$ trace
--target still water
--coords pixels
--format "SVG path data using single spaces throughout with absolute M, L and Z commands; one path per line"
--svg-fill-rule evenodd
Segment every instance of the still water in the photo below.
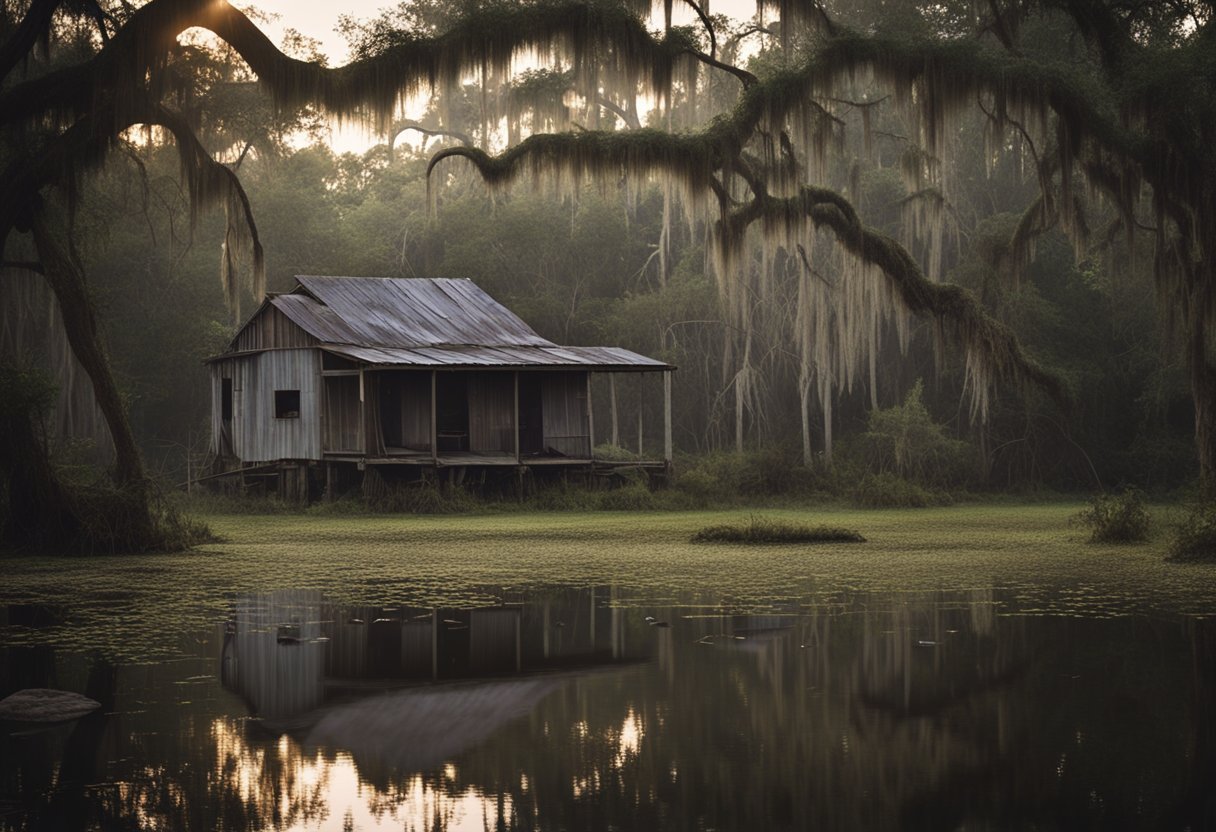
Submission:
M 39 640 L 73 616 L 69 606 L 8 605 L 0 615 L 0 697 L 29 686 L 77 690 L 104 704 L 95 715 L 51 728 L 6 723 L 0 736 L 0 829 L 308 830 L 703 829 L 1207 828 L 1216 818 L 1216 620 L 1145 612 L 1105 618 L 1031 614 L 999 589 L 902 593 L 843 591 L 813 604 L 775 602 L 762 614 L 737 612 L 728 599 L 676 596 L 647 606 L 612 586 L 485 590 L 499 599 L 493 606 L 442 609 L 336 604 L 318 590 L 283 591 L 232 597 L 225 614 L 195 632 L 174 633 L 180 647 L 170 659 L 140 662 Z

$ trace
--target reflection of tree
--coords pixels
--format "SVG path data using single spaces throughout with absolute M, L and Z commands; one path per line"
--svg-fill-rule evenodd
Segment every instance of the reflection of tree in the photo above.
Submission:
M 894 828 L 911 823 L 949 828 L 966 822 L 993 823 L 1016 816 L 1028 824 L 1090 826 L 1121 816 L 1159 817 L 1182 762 L 1176 697 L 1153 695 L 1154 679 L 1177 678 L 1181 658 L 1176 640 L 1139 620 L 1105 621 L 996 617 L 993 593 L 979 591 L 968 604 L 935 597 L 855 598 L 844 607 L 801 616 L 779 631 L 772 621 L 711 619 L 649 637 L 674 640 L 669 660 L 679 667 L 617 678 L 590 678 L 546 701 L 530 722 L 462 760 L 460 784 L 507 790 L 522 816 L 539 816 L 565 828 L 659 828 L 673 826 L 728 828 Z M 640 737 L 629 754 L 621 751 L 635 721 Z M 743 642 L 732 637 L 748 627 Z M 516 777 L 526 771 L 526 790 Z
M 1176 828 L 1203 829 L 1216 828 L 1216 794 L 1213 790 L 1213 784 L 1216 780 L 1216 621 L 1210 618 L 1196 618 L 1187 622 L 1187 633 L 1190 644 L 1192 691 L 1190 710 L 1193 726 L 1188 751 L 1190 765 L 1184 781 L 1184 788 L 1169 819 Z
M 182 685 L 197 672 L 172 665 L 120 668 L 102 733 L 76 735 L 76 783 L 119 783 L 69 792 L 62 808 L 31 808 L 33 818 L 87 819 L 105 828 L 160 827 L 185 830 L 338 827 L 349 812 L 355 827 L 449 829 L 463 822 L 508 828 L 876 828 L 1014 825 L 1087 828 L 1133 817 L 1142 825 L 1202 825 L 1210 816 L 1212 672 L 1211 629 L 1132 618 L 1109 620 L 999 616 L 1001 593 L 852 595 L 789 615 L 680 617 L 680 610 L 653 611 L 673 627 L 650 627 L 639 611 L 592 607 L 589 592 L 554 591 L 527 605 L 522 620 L 526 660 L 542 653 L 547 600 L 550 653 L 589 655 L 619 643 L 657 660 L 600 673 L 562 673 L 563 682 L 496 719 L 459 703 L 483 682 L 432 685 L 395 693 L 373 692 L 318 712 L 355 718 L 364 710 L 382 711 L 388 748 L 403 742 L 391 733 L 394 718 L 436 721 L 440 711 L 466 717 L 470 742 L 449 744 L 429 759 L 378 752 L 341 727 L 311 736 L 304 725 L 285 733 L 243 718 L 244 708 L 215 685 Z M 238 607 L 276 620 L 293 605 L 278 596 Z M 225 634 L 217 630 L 204 646 L 203 668 L 217 668 Z M 326 607 L 323 628 L 354 617 L 349 609 Z M 492 681 L 505 692 L 555 677 Z M 400 647 L 367 639 L 364 650 Z M 14 780 L 8 764 L 0 763 L 8 790 Z M 56 753 L 36 762 L 48 772 Z

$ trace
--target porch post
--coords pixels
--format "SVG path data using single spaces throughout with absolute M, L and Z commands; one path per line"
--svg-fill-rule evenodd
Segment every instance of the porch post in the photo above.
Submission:
M 514 455 L 517 465 L 521 463 L 520 450 L 519 398 L 519 371 L 514 371 L 514 389 L 513 428 L 514 446 Z
M 611 427 L 611 444 L 619 447 L 618 419 L 617 400 L 615 382 L 616 373 L 609 373 L 610 401 Z
M 664 460 L 669 468 L 671 464 L 673 456 L 672 433 L 672 414 L 671 403 L 672 381 L 672 370 L 664 370 Z
M 594 458 L 594 423 L 591 381 L 592 373 L 588 370 L 586 385 L 587 414 L 588 436 L 588 458 Z
M 364 368 L 361 367 L 358 372 L 359 388 L 359 421 L 358 425 L 359 441 L 359 447 L 362 456 L 367 457 L 368 441 L 366 420 L 365 387 Z
M 432 456 L 432 462 L 437 468 L 438 464 L 437 431 L 437 371 L 433 369 L 431 373 L 430 419 L 430 441 Z

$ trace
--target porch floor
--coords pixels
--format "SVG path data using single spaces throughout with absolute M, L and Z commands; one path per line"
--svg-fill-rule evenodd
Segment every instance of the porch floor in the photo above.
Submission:
M 404 465 L 438 467 L 499 466 L 549 467 L 554 466 L 592 466 L 598 468 L 624 468 L 635 467 L 651 469 L 666 467 L 664 461 L 652 459 L 632 460 L 604 460 L 587 457 L 523 456 L 517 461 L 514 455 L 509 453 L 477 452 L 443 452 L 435 459 L 427 452 L 393 451 L 382 457 L 363 457 L 356 454 L 337 452 L 325 452 L 324 461 L 345 462 L 362 462 L 367 465 Z

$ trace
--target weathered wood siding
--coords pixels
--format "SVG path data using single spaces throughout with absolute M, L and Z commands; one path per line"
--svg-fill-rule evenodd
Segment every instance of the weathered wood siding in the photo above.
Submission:
M 276 350 L 232 359 L 233 395 L 233 443 L 236 456 L 244 462 L 265 462 L 283 459 L 300 459 L 319 460 L 321 455 L 320 369 L 317 351 L 312 349 Z M 300 408 L 298 418 L 275 418 L 275 390 L 299 390 Z
M 238 352 L 276 348 L 292 348 L 311 347 L 318 343 L 316 339 L 298 326 L 279 310 L 267 304 L 243 327 L 236 337 L 233 349 Z
M 515 421 L 514 373 L 510 372 L 476 372 L 470 374 L 468 379 L 469 449 L 473 453 L 502 452 L 513 453 L 515 440 L 513 432 Z
M 364 446 L 361 431 L 359 388 L 359 375 L 345 376 L 329 376 L 323 378 L 323 450 L 327 452 L 362 452 Z
M 427 371 L 379 371 L 379 389 L 381 412 L 381 424 L 387 449 L 402 448 L 417 451 L 429 451 L 431 439 L 430 417 L 431 373 Z
M 587 374 L 583 372 L 553 372 L 544 374 L 541 382 L 543 437 L 544 448 L 553 450 L 570 457 L 589 458 L 591 453 L 587 404 Z

